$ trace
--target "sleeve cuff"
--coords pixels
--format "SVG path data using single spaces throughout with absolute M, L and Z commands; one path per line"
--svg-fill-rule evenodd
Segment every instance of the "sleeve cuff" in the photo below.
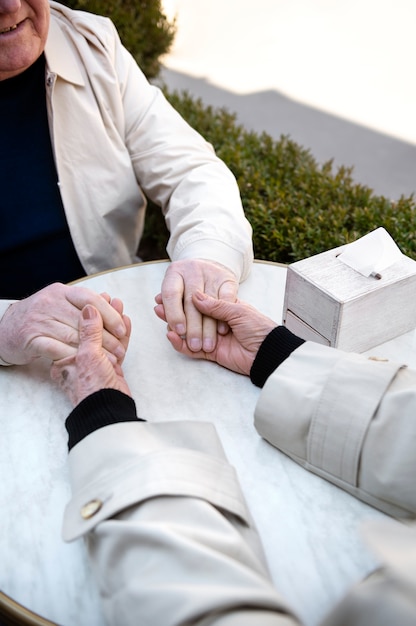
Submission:
M 234 273 L 239 283 L 246 279 L 250 273 L 253 261 L 253 253 L 251 248 L 247 248 L 246 252 L 241 252 L 239 248 L 208 238 L 203 240 L 200 239 L 192 243 L 187 244 L 181 251 L 172 258 L 172 260 L 198 259 L 207 260 L 220 264 L 227 268 Z
M 134 421 L 145 421 L 137 417 L 135 402 L 131 397 L 115 389 L 103 389 L 92 394 L 86 398 L 71 412 L 66 421 L 65 424 L 69 436 L 68 445 L 69 451 L 85 437 L 94 431 L 108 425 L 121 422 Z
M 267 336 L 261 345 L 251 368 L 250 375 L 251 381 L 257 386 L 262 388 L 268 378 L 279 365 L 297 348 L 304 343 L 304 340 L 294 334 L 285 327 L 280 325 L 273 329 Z

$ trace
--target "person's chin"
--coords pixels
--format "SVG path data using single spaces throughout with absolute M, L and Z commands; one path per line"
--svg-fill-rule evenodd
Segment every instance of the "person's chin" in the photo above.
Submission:
M 39 58 L 43 51 L 43 47 L 40 38 L 33 33 L 33 29 L 26 19 L 14 29 L 6 32 L 0 33 L 0 77 L 7 78 L 22 73 L 32 65 Z

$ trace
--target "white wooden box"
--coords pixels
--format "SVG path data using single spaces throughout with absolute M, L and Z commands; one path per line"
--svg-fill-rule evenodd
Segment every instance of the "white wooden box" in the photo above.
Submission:
M 362 352 L 411 330 L 416 327 L 416 261 L 403 255 L 400 260 L 383 271 L 379 279 L 373 276 L 365 277 L 336 258 L 345 248 L 342 246 L 288 265 L 283 312 L 283 322 L 289 330 L 301 337 L 348 351 Z

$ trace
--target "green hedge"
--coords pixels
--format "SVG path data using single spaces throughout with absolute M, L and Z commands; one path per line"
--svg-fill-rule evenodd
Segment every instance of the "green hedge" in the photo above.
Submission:
M 63 4 L 73 9 L 82 10 L 110 17 L 116 26 L 122 41 L 134 57 L 145 74 L 149 79 L 157 76 L 160 71 L 161 57 L 168 52 L 173 42 L 176 31 L 175 21 L 169 22 L 162 9 L 161 0 L 60 0 Z
M 167 97 L 184 118 L 209 141 L 237 178 L 246 215 L 253 228 L 253 239 L 256 258 L 285 263 L 289 263 L 352 241 L 380 226 L 384 226 L 398 244 L 404 254 L 416 259 L 416 206 L 413 197 L 401 197 L 397 202 L 375 195 L 371 189 L 353 181 L 351 168 L 341 167 L 334 171 L 331 161 L 320 166 L 310 152 L 284 135 L 277 141 L 265 133 L 260 135 L 246 130 L 236 122 L 236 116 L 224 109 L 216 109 L 206 105 L 186 92 L 166 92 Z M 145 234 L 145 243 L 151 242 L 158 254 L 164 256 L 163 249 L 166 239 L 166 230 L 154 207 L 149 208 L 149 218 Z

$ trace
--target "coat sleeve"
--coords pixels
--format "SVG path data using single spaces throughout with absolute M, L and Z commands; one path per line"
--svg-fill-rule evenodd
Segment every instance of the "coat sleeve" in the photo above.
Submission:
M 321 626 L 389 626 L 396 624 L 403 626 L 414 626 L 416 619 L 416 524 L 396 524 L 377 521 L 372 521 L 367 524 L 364 530 L 367 542 L 380 559 L 381 567 L 363 581 L 353 587 L 345 597 L 330 613 Z
M 278 367 L 265 384 L 256 407 L 255 424 L 260 435 L 304 467 L 390 515 L 402 518 L 414 518 L 416 511 L 416 491 L 414 479 L 416 471 L 416 371 L 393 362 L 374 360 L 365 356 L 344 352 L 307 341 Z
M 213 426 L 205 423 L 177 422 L 152 424 L 144 422 L 124 422 L 103 427 L 87 436 L 70 450 L 69 461 L 73 496 L 65 512 L 63 535 L 67 541 L 85 534 L 93 570 L 98 582 L 108 624 L 161 624 L 165 626 L 185 624 L 227 626 L 293 626 L 300 623 L 275 591 L 271 582 L 258 536 L 245 504 L 234 470 L 227 462 Z
M 122 44 L 114 26 L 109 19 L 83 11 L 75 11 L 51 0 L 51 26 L 45 51 L 49 69 L 59 76 L 47 91 L 49 122 L 53 132 L 54 151 L 63 201 L 79 255 L 86 270 L 91 273 L 116 265 L 126 265 L 136 258 L 138 242 L 142 233 L 146 196 L 162 209 L 170 235 L 167 251 L 173 261 L 192 258 L 208 259 L 223 264 L 234 272 L 238 280 L 244 280 L 250 272 L 253 258 L 252 229 L 245 216 L 236 179 L 208 142 L 186 122 L 170 104 L 160 89 L 149 82 L 131 54 Z M 85 221 L 97 220 L 95 228 L 85 233 Z M 74 181 L 72 165 L 75 161 L 81 174 Z M 64 69 L 56 60 L 67 58 Z M 63 75 L 68 66 L 69 76 Z
M 217 156 L 212 145 L 190 126 L 170 104 L 158 88 L 148 83 L 143 74 L 123 48 L 118 48 L 117 57 L 125 115 L 126 141 L 137 178 L 146 194 L 154 203 L 162 208 L 170 235 L 167 250 L 172 261 L 190 258 L 203 258 L 219 262 L 233 270 L 239 280 L 244 280 L 249 274 L 253 258 L 252 229 L 245 216 L 236 179 L 229 168 Z M 147 104 L 138 106 L 144 99 Z

